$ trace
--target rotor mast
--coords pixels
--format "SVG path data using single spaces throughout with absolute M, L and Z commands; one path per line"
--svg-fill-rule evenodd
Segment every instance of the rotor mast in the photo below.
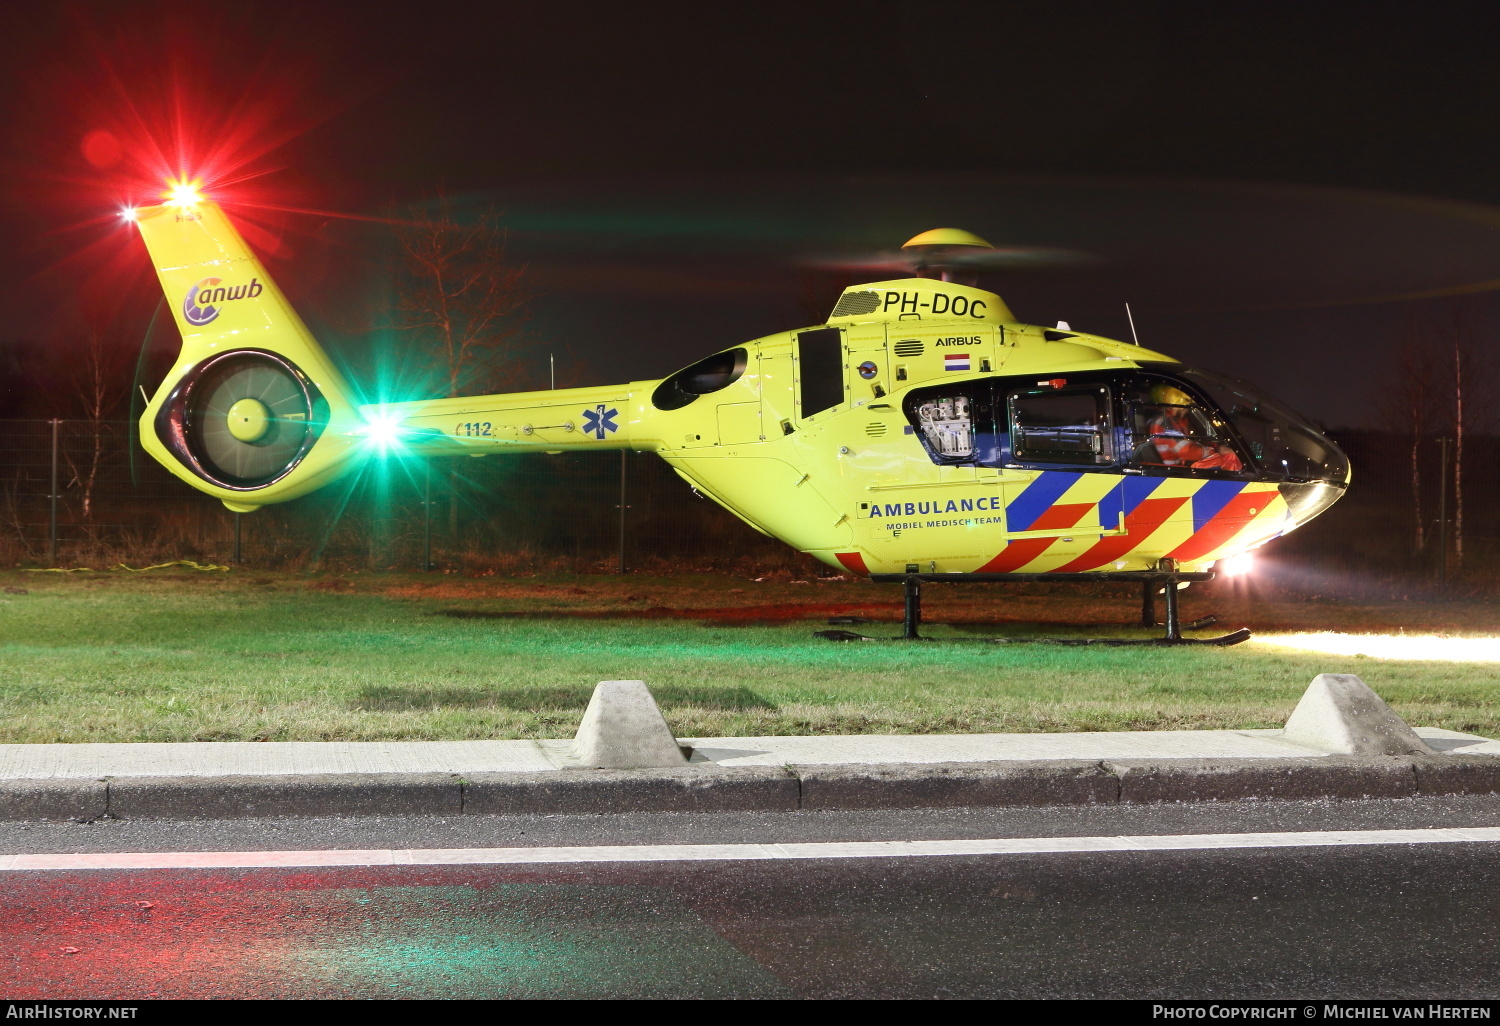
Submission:
M 973 287 L 977 286 L 980 256 L 994 253 L 994 247 L 981 237 L 961 229 L 939 228 L 920 233 L 905 243 L 901 249 L 914 256 L 914 270 L 917 277 L 934 279 Z

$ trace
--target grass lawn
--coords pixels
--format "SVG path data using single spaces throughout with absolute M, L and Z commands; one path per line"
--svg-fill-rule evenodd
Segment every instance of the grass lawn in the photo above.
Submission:
M 0 573 L 0 742 L 455 739 L 570 736 L 595 682 L 616 677 L 648 681 L 678 735 L 1036 731 L 1279 726 L 1315 673 L 1356 672 L 1412 722 L 1500 736 L 1500 663 L 1400 661 L 1313 653 L 1249 643 L 1234 648 L 1088 648 L 1043 645 L 832 643 L 811 637 L 827 615 L 846 611 L 897 618 L 900 589 L 847 580 L 751 580 L 726 576 L 469 577 L 411 574 L 316 575 L 235 570 L 229 573 Z M 1183 593 L 1189 618 L 1214 608 L 1230 628 L 1500 635 L 1497 603 L 1350 605 L 1254 602 L 1225 591 Z M 1110 597 L 1035 586 L 1027 592 L 983 587 L 930 589 L 930 621 L 1011 620 L 1002 632 L 1029 637 L 1060 630 L 1059 621 L 1133 619 L 1135 599 L 1127 588 Z

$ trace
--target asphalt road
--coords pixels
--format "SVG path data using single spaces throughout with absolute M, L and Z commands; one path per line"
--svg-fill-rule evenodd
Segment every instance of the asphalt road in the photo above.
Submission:
M 317 868 L 11 871 L 0 882 L 0 996 L 9 998 L 294 997 L 784 997 L 1483 998 L 1500 995 L 1500 844 L 1485 842 L 1311 847 L 897 857 Z M 0 825 L 0 853 L 513 847 L 1089 836 L 1500 826 L 1500 801 L 1491 797 L 1357 802 L 1254 802 L 1183 806 L 905 812 L 178 822 Z

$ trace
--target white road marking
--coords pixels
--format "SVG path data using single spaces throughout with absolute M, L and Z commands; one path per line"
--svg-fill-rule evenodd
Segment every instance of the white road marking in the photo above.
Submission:
M 1477 828 L 1325 831 L 1257 833 L 798 843 L 477 848 L 463 849 L 397 849 L 224 852 L 158 852 L 0 855 L 0 871 L 123 870 L 205 868 L 300 868 L 372 866 L 481 865 L 760 860 L 787 860 L 1123 852 L 1500 842 L 1500 827 Z

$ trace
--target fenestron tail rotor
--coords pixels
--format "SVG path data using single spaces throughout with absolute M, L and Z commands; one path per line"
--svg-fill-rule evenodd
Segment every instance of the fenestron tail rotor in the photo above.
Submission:
M 240 349 L 204 361 L 164 403 L 157 416 L 158 433 L 206 479 L 227 489 L 258 489 L 274 483 L 295 468 L 316 441 L 327 420 L 327 405 L 315 385 L 289 360 L 267 351 Z

